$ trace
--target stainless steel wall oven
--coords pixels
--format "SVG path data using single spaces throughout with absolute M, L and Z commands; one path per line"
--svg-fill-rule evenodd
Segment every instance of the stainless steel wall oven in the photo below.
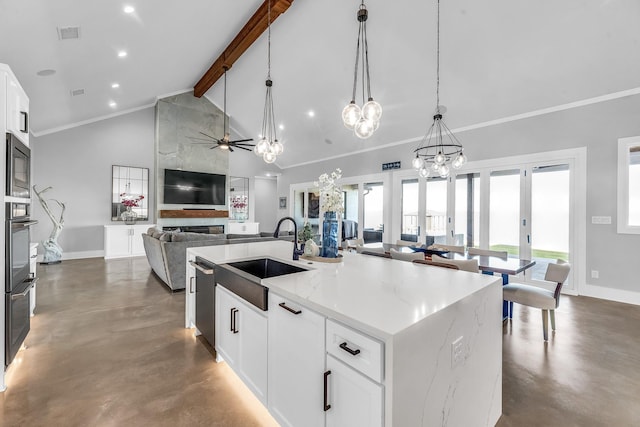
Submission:
M 30 319 L 29 294 L 37 279 L 30 274 L 30 226 L 38 222 L 30 220 L 30 204 L 26 202 L 10 202 L 6 204 L 5 275 L 5 365 L 9 365 L 17 353 L 30 329 Z

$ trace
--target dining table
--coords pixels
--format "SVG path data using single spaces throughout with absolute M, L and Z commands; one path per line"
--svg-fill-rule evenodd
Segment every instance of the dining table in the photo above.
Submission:
M 488 275 L 501 274 L 503 286 L 509 283 L 509 277 L 514 276 L 532 267 L 536 264 L 535 260 L 522 259 L 514 257 L 502 258 L 493 256 L 464 254 L 455 252 L 437 251 L 439 256 L 454 260 L 460 260 L 477 259 L 479 268 L 482 273 Z M 376 248 L 383 248 L 386 253 L 390 253 L 391 248 L 401 252 L 410 253 L 416 251 L 410 246 L 382 243 L 376 243 L 374 244 L 367 244 L 363 247 Z M 513 305 L 507 301 L 503 301 L 503 320 L 509 319 L 509 311 L 513 309 Z M 428 252 L 437 253 L 428 249 L 425 253 L 425 258 L 429 259 L 432 254 Z
M 492 275 L 496 273 L 501 275 L 503 286 L 509 283 L 509 277 L 514 276 L 532 267 L 536 264 L 535 260 L 522 259 L 513 257 L 503 258 L 493 256 L 479 255 L 470 255 L 451 252 L 443 256 L 449 259 L 478 259 L 479 268 L 483 274 Z M 509 318 L 509 311 L 513 309 L 513 304 L 503 300 L 503 321 Z

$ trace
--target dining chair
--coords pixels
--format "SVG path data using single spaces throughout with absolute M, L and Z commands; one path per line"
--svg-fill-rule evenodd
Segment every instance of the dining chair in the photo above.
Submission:
M 381 257 L 386 258 L 390 258 L 392 257 L 383 250 L 379 251 L 377 249 L 379 248 L 366 248 L 360 252 L 360 254 Z
M 559 305 L 560 292 L 563 285 L 567 279 L 570 271 L 570 265 L 561 259 L 557 263 L 548 263 L 544 280 L 556 283 L 556 287 L 553 291 L 526 284 L 515 282 L 511 282 L 503 287 L 503 299 L 510 302 L 510 317 L 512 317 L 513 307 L 512 303 L 514 302 L 532 307 L 542 309 L 543 333 L 544 341 L 548 341 L 548 320 L 550 317 L 552 330 L 556 331 L 555 320 L 555 310 Z
M 421 259 L 417 259 L 412 261 L 413 263 L 418 264 L 428 265 L 431 266 L 444 268 L 456 270 L 459 270 L 459 267 L 455 265 L 442 263 L 435 261 L 425 259 L 419 260 Z
M 364 240 L 360 238 L 356 239 L 347 239 L 342 242 L 342 244 L 343 250 L 356 249 L 360 246 L 361 248 L 364 244 Z
M 471 255 L 489 256 L 498 257 L 504 259 L 508 258 L 508 252 L 506 251 L 499 251 L 469 247 L 468 250 L 468 254 Z
M 415 252 L 405 253 L 397 250 L 391 247 L 390 252 L 391 259 L 394 259 L 411 262 L 415 260 L 420 260 L 420 259 L 424 260 L 424 253 L 420 252 Z
M 383 247 L 367 247 L 360 245 L 356 245 L 356 251 L 357 253 L 370 252 L 385 253 L 385 251 Z
M 411 241 L 401 240 L 397 240 L 396 242 L 396 246 L 417 246 L 418 244 L 417 242 Z
M 457 266 L 459 270 L 477 273 L 479 272 L 479 265 L 477 259 L 461 260 L 452 260 L 445 258 L 439 256 L 435 254 L 431 256 L 431 261 L 443 264 L 447 264 Z
M 430 246 L 429 245 L 428 249 L 441 250 L 445 250 L 451 252 L 459 253 L 464 254 L 465 252 L 465 247 L 463 246 L 452 245 L 438 244 L 434 244 Z

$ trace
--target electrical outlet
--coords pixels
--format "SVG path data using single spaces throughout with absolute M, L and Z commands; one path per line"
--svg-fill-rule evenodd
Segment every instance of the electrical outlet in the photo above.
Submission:
M 600 278 L 599 277 L 599 271 L 597 270 L 591 270 L 591 278 L 596 279 Z
M 464 353 L 463 340 L 463 336 L 461 336 L 451 343 L 451 360 L 452 368 L 455 368 L 460 365 L 464 362 Z

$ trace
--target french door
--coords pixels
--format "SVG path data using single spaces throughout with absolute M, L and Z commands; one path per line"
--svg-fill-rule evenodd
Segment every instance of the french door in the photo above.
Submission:
M 576 291 L 574 276 L 578 275 L 579 259 L 584 261 L 582 234 L 578 231 L 584 226 L 584 162 L 583 151 L 579 149 L 553 153 L 542 153 L 526 157 L 470 163 L 455 175 L 446 179 L 427 179 L 417 178 L 414 171 L 401 171 L 394 174 L 394 191 L 393 237 L 430 244 L 441 243 L 506 251 L 510 257 L 536 260 L 536 265 L 523 273 L 519 280 L 542 286 L 552 286 L 543 282 L 547 265 L 560 259 L 572 263 L 572 272 L 564 288 Z
M 577 218 L 575 210 L 574 161 L 570 159 L 559 159 L 520 164 L 515 166 L 493 168 L 478 174 L 488 180 L 488 207 L 481 211 L 488 217 L 488 229 L 481 231 L 480 246 L 494 250 L 507 251 L 509 257 L 534 260 L 536 265 L 523 273 L 519 280 L 542 285 L 548 264 L 562 260 L 573 263 L 573 244 Z M 570 279 L 565 286 L 570 290 L 573 286 Z

